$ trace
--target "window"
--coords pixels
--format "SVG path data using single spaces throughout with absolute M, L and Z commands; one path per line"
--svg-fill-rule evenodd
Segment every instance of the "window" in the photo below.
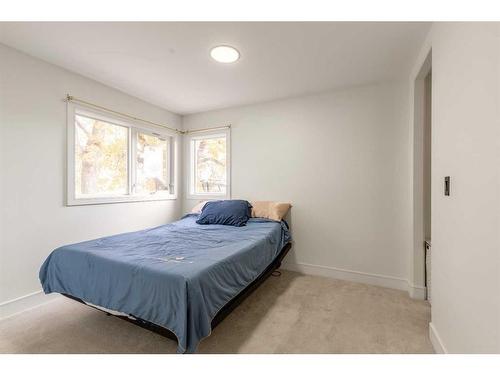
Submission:
M 150 128 L 96 111 L 84 108 L 73 104 L 68 104 L 68 162 L 67 201 L 68 205 L 107 203 L 150 200 L 172 199 L 176 198 L 174 183 L 174 152 L 176 145 L 176 135 L 166 129 Z
M 142 194 L 156 194 L 156 193 L 169 190 L 169 143 L 167 139 L 154 135 L 146 134 L 148 133 L 138 132 L 136 143 L 137 147 L 136 158 L 136 183 L 135 188 L 137 193 Z
M 189 177 L 188 196 L 192 198 L 204 197 L 205 198 L 230 198 L 230 167 L 229 163 L 230 147 L 230 143 L 229 130 L 223 132 L 211 133 L 189 137 Z

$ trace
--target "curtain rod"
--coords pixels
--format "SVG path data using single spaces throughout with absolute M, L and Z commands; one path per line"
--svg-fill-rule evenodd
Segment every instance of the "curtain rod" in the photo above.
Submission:
M 205 128 L 190 130 L 186 130 L 181 133 L 185 134 L 188 134 L 202 132 L 218 130 L 226 129 L 230 129 L 231 127 L 231 125 L 224 125 L 226 126 L 222 126 Z
M 130 115 L 122 112 L 117 111 L 95 104 L 75 97 L 67 94 L 65 100 L 67 102 L 78 102 L 107 112 L 116 114 L 120 116 L 129 118 L 134 120 L 139 121 L 153 125 L 163 127 L 180 134 L 186 134 L 216 130 L 227 129 L 231 127 L 231 125 L 200 129 L 190 130 L 185 131 L 173 128 L 163 124 L 157 123 L 147 120 Z
M 107 112 L 116 114 L 120 116 L 129 118 L 138 121 L 165 128 L 181 134 L 183 133 L 183 131 L 173 128 L 163 124 L 157 123 L 147 120 L 130 115 L 122 112 L 117 111 L 95 104 L 75 97 L 67 94 L 66 99 L 67 102 L 78 102 Z

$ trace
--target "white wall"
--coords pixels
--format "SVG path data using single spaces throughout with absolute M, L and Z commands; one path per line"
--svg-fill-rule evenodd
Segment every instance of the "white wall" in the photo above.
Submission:
M 408 141 L 408 85 L 403 83 L 386 83 L 236 108 L 183 116 L 183 128 L 190 129 L 228 124 L 232 124 L 232 197 L 253 200 L 273 200 L 288 201 L 293 204 L 290 218 L 294 239 L 294 251 L 288 258 L 288 267 L 308 272 L 374 283 L 403 289 L 407 287 L 407 256 L 410 243 L 409 214 Z M 185 200 L 183 208 L 186 212 L 196 201 Z
M 433 186 L 432 192 L 433 292 L 432 322 L 449 352 L 500 352 L 500 178 L 500 119 L 499 115 L 500 53 L 500 42 L 497 24 L 436 24 L 432 31 L 433 67 Z M 451 175 L 451 197 L 443 196 L 443 177 Z
M 150 202 L 68 207 L 64 206 L 65 173 L 66 105 L 62 100 L 67 93 L 122 111 L 176 127 L 181 127 L 181 118 L 176 115 L 93 81 L 0 45 L 0 177 L 0 211 L 0 314 L 7 315 L 22 307 L 28 307 L 30 303 L 20 300 L 10 303 L 6 302 L 40 290 L 38 269 L 51 250 L 61 245 L 107 235 L 159 225 L 177 219 L 180 214 L 180 199 L 173 201 Z M 40 296 L 35 295 L 37 302 L 42 302 Z
M 431 338 L 437 351 L 456 353 L 500 353 L 500 140 L 500 52 L 499 23 L 436 23 L 433 27 L 422 50 L 420 62 L 432 47 L 432 201 L 432 309 Z M 443 196 L 444 176 L 451 176 L 451 196 Z

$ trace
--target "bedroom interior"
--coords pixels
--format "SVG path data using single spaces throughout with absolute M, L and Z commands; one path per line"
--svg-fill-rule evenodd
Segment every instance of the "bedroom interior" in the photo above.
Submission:
M 339 22 L 254 21 L 24 22 L 0 21 L 0 207 L 0 355 L 16 354 L 500 354 L 500 168 L 500 22 L 381 21 Z

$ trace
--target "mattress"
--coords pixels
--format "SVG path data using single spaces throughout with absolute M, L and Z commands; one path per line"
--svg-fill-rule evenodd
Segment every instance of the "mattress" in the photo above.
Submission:
M 287 223 L 255 218 L 250 219 L 245 227 L 237 227 L 218 225 L 200 225 L 195 222 L 198 215 L 190 214 L 176 222 L 145 230 L 117 235 L 60 247 L 52 252 L 41 267 L 39 276 L 45 293 L 64 293 L 95 305 L 143 319 L 168 329 L 177 337 L 179 353 L 194 353 L 201 339 L 211 334 L 211 321 L 220 309 L 261 274 L 291 239 Z

